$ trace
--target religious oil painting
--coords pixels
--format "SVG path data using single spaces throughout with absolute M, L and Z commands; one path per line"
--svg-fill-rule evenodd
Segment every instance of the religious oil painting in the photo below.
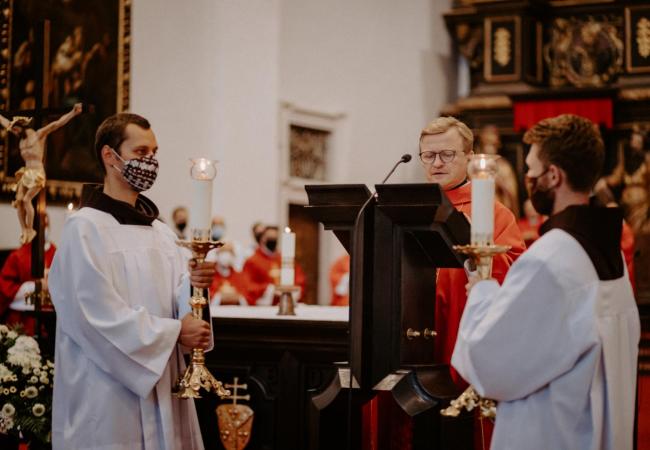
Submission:
M 105 118 L 128 107 L 129 94 L 130 0 L 0 0 L 2 15 L 0 59 L 0 113 L 9 118 L 19 115 L 33 117 L 32 125 L 37 129 L 51 122 L 69 111 L 77 103 L 83 103 L 83 113 L 66 125 L 48 136 L 44 163 L 47 177 L 47 191 L 50 201 L 66 202 L 78 196 L 82 182 L 101 182 L 101 170 L 93 149 L 95 129 Z M 0 165 L 1 197 L 5 201 L 10 199 L 15 172 L 23 165 L 18 148 L 18 139 L 2 130 Z
M 313 128 L 296 125 L 290 125 L 290 177 L 299 178 L 309 180 L 326 180 L 326 165 L 328 141 L 330 137 L 330 132 Z

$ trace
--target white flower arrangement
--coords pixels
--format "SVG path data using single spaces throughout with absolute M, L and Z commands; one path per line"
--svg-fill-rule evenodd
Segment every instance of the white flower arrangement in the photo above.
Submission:
M 10 329 L 4 325 L 0 325 L 0 433 L 23 437 L 30 441 L 37 441 L 47 444 L 51 439 L 51 412 L 54 368 L 54 364 L 50 361 L 44 360 L 40 353 L 40 349 L 37 341 L 31 337 L 21 334 L 20 329 Z

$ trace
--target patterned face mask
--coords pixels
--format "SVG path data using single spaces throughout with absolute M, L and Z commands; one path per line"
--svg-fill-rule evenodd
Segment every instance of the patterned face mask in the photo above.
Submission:
M 124 163 L 121 170 L 114 166 L 113 167 L 120 172 L 127 183 L 137 192 L 145 191 L 151 188 L 155 181 L 157 176 L 159 165 L 157 159 L 153 156 L 145 156 L 138 158 L 131 159 L 126 162 L 113 148 L 112 150 L 116 156 Z

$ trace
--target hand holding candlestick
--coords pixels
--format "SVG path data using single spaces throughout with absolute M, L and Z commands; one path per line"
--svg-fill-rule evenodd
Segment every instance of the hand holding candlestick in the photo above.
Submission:
M 216 174 L 215 162 L 204 158 L 192 159 L 193 166 L 191 170 L 193 195 L 192 200 L 191 233 L 192 241 L 177 241 L 177 245 L 190 249 L 194 259 L 198 265 L 202 264 L 207 253 L 212 249 L 221 247 L 223 243 L 210 240 L 211 211 L 212 195 L 212 182 Z M 201 397 L 199 393 L 201 388 L 214 392 L 222 398 L 231 394 L 224 388 L 221 382 L 214 378 L 205 366 L 204 350 L 200 348 L 192 348 L 191 353 L 191 363 L 177 382 L 173 390 L 178 397 L 184 399 Z M 189 302 L 193 317 L 197 319 L 202 319 L 202 310 L 209 304 L 202 289 L 192 286 L 192 295 Z
M 469 256 L 476 267 L 478 276 L 482 281 L 491 278 L 492 262 L 494 256 L 508 251 L 510 246 L 494 245 L 494 211 L 495 181 L 497 169 L 496 155 L 476 154 L 472 158 L 468 167 L 468 171 L 472 184 L 472 202 L 471 245 L 454 246 L 455 251 Z M 471 385 L 456 399 L 451 402 L 449 407 L 440 411 L 443 416 L 457 417 L 463 408 L 469 411 L 478 406 L 483 417 L 494 419 L 496 415 L 496 401 L 480 397 Z

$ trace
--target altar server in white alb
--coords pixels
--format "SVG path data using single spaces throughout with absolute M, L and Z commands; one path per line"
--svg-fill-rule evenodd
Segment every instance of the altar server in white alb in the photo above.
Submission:
M 172 395 L 173 384 L 185 368 L 180 346 L 206 348 L 211 345 L 211 330 L 209 324 L 188 314 L 189 285 L 207 289 L 214 274 L 214 263 L 197 264 L 191 261 L 189 274 L 175 241 L 175 233 L 159 220 L 156 205 L 139 193 L 151 187 L 158 171 L 156 138 L 147 120 L 137 115 L 123 113 L 107 118 L 97 130 L 95 148 L 105 171 L 104 185 L 91 191 L 82 201 L 81 209 L 66 221 L 60 247 L 55 257 L 49 277 L 50 290 L 57 313 L 52 441 L 54 449 L 132 450 L 137 449 L 203 449 L 194 401 L 178 399 Z
M 540 231 L 544 234 L 512 266 L 501 287 L 493 280 L 469 280 L 470 293 L 461 324 L 452 359 L 453 366 L 481 395 L 498 401 L 496 423 L 491 446 L 493 450 L 549 449 L 558 450 L 631 450 L 633 445 L 636 370 L 640 327 L 638 311 L 620 248 L 622 213 L 617 209 L 589 205 L 589 194 L 600 172 L 604 157 L 604 147 L 599 132 L 589 120 L 573 115 L 562 115 L 541 121 L 525 134 L 524 141 L 533 145 L 526 160 L 528 166 L 527 181 L 533 205 L 540 214 L 551 215 Z

